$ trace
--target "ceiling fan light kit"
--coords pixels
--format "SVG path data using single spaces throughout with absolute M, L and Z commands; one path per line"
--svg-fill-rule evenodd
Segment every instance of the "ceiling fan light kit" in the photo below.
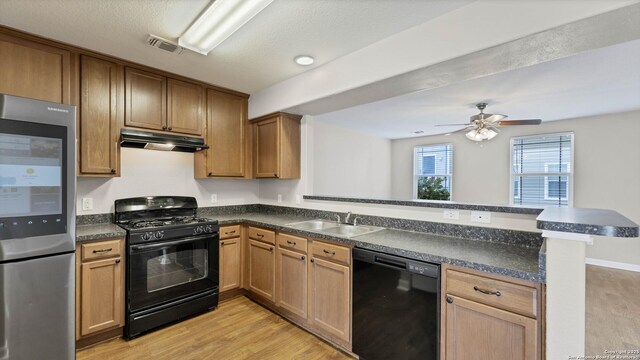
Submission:
M 462 129 L 455 132 L 466 131 L 465 136 L 470 140 L 478 142 L 491 139 L 498 135 L 498 127 L 504 126 L 523 125 L 539 125 L 542 121 L 539 119 L 513 120 L 504 121 L 503 119 L 507 118 L 507 115 L 497 114 L 486 114 L 483 112 L 487 105 L 487 103 L 479 103 L 475 105 L 480 111 L 480 113 L 470 117 L 470 124 L 455 124 L 435 125 L 438 126 L 454 126 L 467 125 Z

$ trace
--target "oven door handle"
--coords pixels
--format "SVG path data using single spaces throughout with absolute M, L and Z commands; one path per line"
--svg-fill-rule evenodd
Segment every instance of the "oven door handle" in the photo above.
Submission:
M 208 235 L 190 237 L 185 239 L 178 240 L 172 241 L 163 241 L 151 244 L 140 245 L 136 245 L 130 246 L 130 250 L 141 250 L 172 246 L 184 244 L 203 240 L 211 238 L 216 234 L 206 234 Z

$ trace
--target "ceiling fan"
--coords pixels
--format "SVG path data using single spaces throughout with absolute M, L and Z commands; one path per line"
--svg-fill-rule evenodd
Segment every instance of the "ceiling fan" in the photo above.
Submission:
M 539 125 L 542 120 L 538 119 L 508 120 L 504 120 L 508 115 L 494 114 L 487 114 L 483 112 L 488 104 L 486 103 L 479 103 L 475 105 L 480 111 L 480 113 L 470 117 L 470 122 L 466 124 L 441 124 L 436 126 L 465 126 L 466 127 L 455 132 L 467 131 L 465 135 L 468 139 L 479 142 L 485 140 L 490 140 L 498 134 L 499 130 L 498 128 L 502 126 L 527 125 Z

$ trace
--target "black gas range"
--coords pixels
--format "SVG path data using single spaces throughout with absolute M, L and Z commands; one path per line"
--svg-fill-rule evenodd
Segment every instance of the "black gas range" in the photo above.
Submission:
M 190 316 L 214 309 L 218 305 L 219 282 L 219 226 L 216 220 L 197 217 L 197 203 L 195 198 L 187 197 L 153 196 L 115 200 L 115 222 L 127 231 L 126 302 L 125 338 L 133 338 L 143 333 Z

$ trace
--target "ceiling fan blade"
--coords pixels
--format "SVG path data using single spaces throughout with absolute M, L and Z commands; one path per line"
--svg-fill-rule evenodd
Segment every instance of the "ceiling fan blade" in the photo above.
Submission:
M 485 122 L 493 123 L 501 120 L 507 117 L 507 115 L 497 114 L 493 114 L 484 119 Z
M 538 125 L 543 121 L 540 119 L 524 119 L 522 120 L 508 120 L 498 121 L 496 124 L 500 126 L 524 125 Z
M 434 126 L 475 126 L 472 124 L 466 123 L 464 124 L 437 124 Z

